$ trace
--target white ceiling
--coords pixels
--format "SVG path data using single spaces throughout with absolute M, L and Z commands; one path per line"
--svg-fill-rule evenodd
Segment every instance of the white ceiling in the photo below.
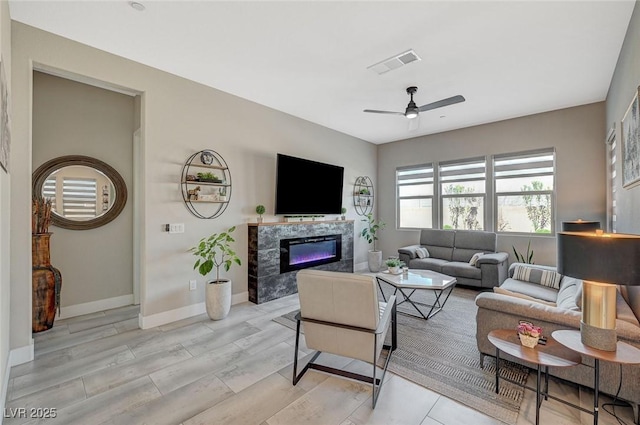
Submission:
M 135 10 L 125 1 L 55 1 L 9 0 L 12 19 L 216 88 L 376 144 L 604 100 L 635 3 L 631 1 L 457 1 L 245 2 L 138 0 L 147 7 L 142 13 Z M 461 93 L 468 101 L 421 114 L 420 128 L 410 132 L 405 117 L 362 113 L 363 108 L 403 111 L 409 100 L 404 88 L 414 85 L 419 87 L 415 100 L 418 106 Z M 423 59 L 379 76 L 366 67 L 411 48 Z

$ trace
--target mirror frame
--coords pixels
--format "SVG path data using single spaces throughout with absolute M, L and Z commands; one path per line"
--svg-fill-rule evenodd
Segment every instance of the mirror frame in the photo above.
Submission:
M 32 193 L 34 198 L 42 197 L 42 188 L 47 178 L 55 171 L 68 166 L 86 166 L 98 170 L 108 177 L 114 185 L 116 193 L 116 198 L 111 208 L 105 213 L 100 216 L 93 219 L 82 221 L 77 221 L 68 219 L 55 213 L 51 214 L 52 224 L 58 227 L 73 230 L 87 230 L 96 228 L 104 225 L 112 221 L 122 212 L 127 200 L 127 190 L 125 182 L 121 176 L 114 168 L 102 161 L 91 157 L 79 155 L 69 155 L 55 158 L 46 162 L 37 168 L 32 174 L 33 186 Z

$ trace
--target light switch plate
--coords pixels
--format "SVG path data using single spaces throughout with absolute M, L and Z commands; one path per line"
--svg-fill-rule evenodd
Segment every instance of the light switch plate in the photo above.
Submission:
M 169 224 L 169 233 L 184 233 L 185 229 L 184 223 L 172 223 L 174 224 Z

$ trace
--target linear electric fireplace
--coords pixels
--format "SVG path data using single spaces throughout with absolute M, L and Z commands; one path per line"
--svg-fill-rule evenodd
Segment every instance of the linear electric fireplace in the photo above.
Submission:
M 280 273 L 285 273 L 291 271 L 329 263 L 341 261 L 341 256 L 342 234 L 341 234 L 314 237 L 306 237 L 280 240 Z

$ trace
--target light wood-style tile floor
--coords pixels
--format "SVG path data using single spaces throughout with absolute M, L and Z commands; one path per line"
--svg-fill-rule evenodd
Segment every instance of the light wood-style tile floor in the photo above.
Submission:
M 18 408 L 57 408 L 57 417 L 48 419 L 4 418 L 4 424 L 90 425 L 109 424 L 125 425 L 150 424 L 298 425 L 303 424 L 334 425 L 391 424 L 414 425 L 500 424 L 496 420 L 393 374 L 387 375 L 376 409 L 371 410 L 371 388 L 367 385 L 310 370 L 295 388 L 291 380 L 295 332 L 271 320 L 298 307 L 298 299 L 296 295 L 257 306 L 248 302 L 234 306 L 226 320 L 212 321 L 203 315 L 147 330 L 138 329 L 138 307 L 132 306 L 58 321 L 51 330 L 35 335 L 35 360 L 11 369 L 5 412 Z M 591 424 L 593 417 L 553 401 L 542 404 L 541 424 Z M 552 392 L 587 407 L 591 404 L 590 392 L 552 381 Z M 535 395 L 527 390 L 517 425 L 535 423 Z M 366 365 L 360 362 L 324 354 L 320 357 L 327 364 L 359 371 Z M 617 412 L 628 424 L 632 423 L 631 408 L 618 408 Z M 601 410 L 600 424 L 618 424 L 613 417 Z

